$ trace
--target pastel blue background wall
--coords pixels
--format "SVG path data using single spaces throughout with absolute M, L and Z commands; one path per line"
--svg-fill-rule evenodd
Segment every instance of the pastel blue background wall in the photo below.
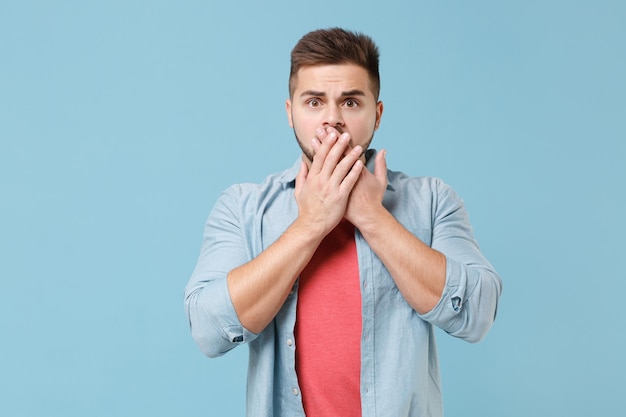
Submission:
M 244 347 L 214 361 L 204 358 L 191 340 L 183 308 L 183 289 L 196 261 L 204 221 L 219 192 L 233 182 L 256 181 L 291 164 L 299 154 L 284 114 L 290 49 L 301 35 L 313 29 L 338 25 L 370 34 L 381 46 L 383 122 L 373 144 L 387 149 L 390 166 L 413 175 L 439 175 L 464 197 L 483 250 L 502 275 L 505 285 L 497 322 L 483 343 L 470 345 L 438 333 L 447 416 L 605 416 L 622 414 L 624 387 L 624 291 L 626 143 L 626 3 L 619 1 L 318 1 L 314 2 L 136 1 L 0 1 L 0 416 L 243 416 L 247 351 Z

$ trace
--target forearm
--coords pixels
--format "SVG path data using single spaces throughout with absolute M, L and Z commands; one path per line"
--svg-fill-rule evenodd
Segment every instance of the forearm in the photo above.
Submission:
M 324 236 L 313 232 L 303 220 L 297 219 L 285 232 L 281 237 L 253 260 L 234 269 L 228 275 L 227 281 L 231 299 L 240 321 L 245 328 L 254 333 L 262 331 L 278 312 L 287 297 L 300 273 L 310 260 Z
M 364 222 L 359 226 L 359 230 L 370 246 L 386 267 L 403 296 L 412 307 L 420 314 L 425 314 L 435 307 L 442 295 L 446 279 L 446 259 L 444 255 L 425 244 L 412 234 L 401 224 L 381 205 L 369 216 L 370 220 Z
M 251 260 L 228 269 L 227 278 L 228 295 L 241 325 L 251 333 L 260 333 L 280 310 L 300 273 L 309 262 L 323 238 L 336 226 L 343 217 L 350 192 L 356 182 L 364 164 L 358 160 L 362 151 L 359 145 L 346 154 L 345 150 L 349 143 L 349 134 L 340 138 L 334 137 L 322 143 L 316 139 L 316 153 L 313 161 L 303 161 L 295 182 L 294 196 L 298 205 L 298 217 L 276 241 Z

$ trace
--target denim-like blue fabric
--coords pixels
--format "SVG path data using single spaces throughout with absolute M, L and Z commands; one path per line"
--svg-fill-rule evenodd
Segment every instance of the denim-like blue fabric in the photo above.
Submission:
M 447 260 L 445 289 L 438 304 L 427 314 L 419 315 L 405 300 L 385 267 L 357 230 L 355 234 L 360 274 L 362 303 L 361 372 L 362 416 L 417 417 L 443 416 L 439 366 L 433 326 L 437 326 L 453 336 L 476 343 L 487 333 L 495 318 L 502 287 L 501 279 L 479 250 L 462 201 L 452 189 L 435 177 L 409 177 L 400 172 L 388 171 L 388 185 L 383 204 L 401 224 L 428 245 L 444 254 Z M 253 259 L 276 240 L 297 217 L 298 211 L 294 195 L 295 178 L 301 164 L 299 159 L 289 170 L 268 177 L 260 184 L 240 184 L 230 187 L 221 194 L 207 220 L 199 259 L 185 291 L 185 305 L 194 339 L 208 357 L 217 357 L 242 344 L 249 345 L 249 361 L 247 395 L 247 415 L 257 417 L 304 416 L 295 366 L 295 349 L 294 326 L 296 318 L 297 283 L 274 320 L 259 334 L 253 334 L 241 325 L 230 299 L 226 281 L 229 271 Z M 368 168 L 373 171 L 374 151 L 369 151 Z

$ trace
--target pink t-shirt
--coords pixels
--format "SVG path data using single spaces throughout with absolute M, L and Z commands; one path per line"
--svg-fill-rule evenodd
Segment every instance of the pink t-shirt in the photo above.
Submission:
M 300 276 L 295 332 L 296 344 L 296 368 L 306 417 L 361 417 L 360 387 L 361 299 L 359 273 L 356 246 L 354 236 L 354 226 L 344 219 L 324 240 Z

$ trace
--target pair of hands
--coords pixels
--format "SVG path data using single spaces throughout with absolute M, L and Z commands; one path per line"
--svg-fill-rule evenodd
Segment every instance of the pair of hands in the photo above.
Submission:
M 373 175 L 364 165 L 363 150 L 361 146 L 351 146 L 350 133 L 341 133 L 335 128 L 318 129 L 316 137 L 311 140 L 315 158 L 308 165 L 304 160 L 296 178 L 295 195 L 298 206 L 300 219 L 306 221 L 311 230 L 319 232 L 322 237 L 329 233 L 344 217 L 358 228 L 374 223 L 380 210 L 384 210 L 382 203 L 387 184 L 387 170 L 384 151 L 379 152 L 376 157 Z

